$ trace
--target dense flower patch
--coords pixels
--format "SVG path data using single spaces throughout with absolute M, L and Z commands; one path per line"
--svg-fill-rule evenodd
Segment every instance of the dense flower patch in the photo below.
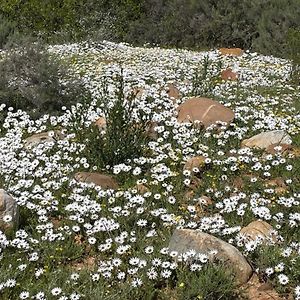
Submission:
M 192 252 L 186 255 L 196 257 L 189 267 L 184 262 L 186 258 L 174 260 L 176 253 L 168 252 L 168 243 L 175 228 L 197 229 L 214 235 L 237 247 L 245 256 L 262 281 L 269 280 L 280 293 L 300 299 L 300 244 L 299 240 L 300 210 L 300 161 L 296 151 L 300 144 L 300 115 L 294 106 L 300 95 L 299 88 L 289 85 L 290 63 L 286 60 L 246 52 L 240 57 L 223 56 L 216 50 L 201 53 L 182 50 L 167 50 L 156 48 L 132 48 L 127 45 L 105 42 L 101 44 L 79 44 L 52 46 L 49 51 L 70 65 L 70 74 L 82 80 L 93 96 L 90 102 L 80 103 L 58 116 L 45 115 L 33 122 L 26 112 L 0 105 L 0 112 L 9 111 L 0 129 L 0 186 L 16 199 L 20 212 L 18 229 L 8 232 L 0 231 L 0 297 L 4 299 L 134 299 L 192 299 L 198 295 L 200 299 L 210 299 L 204 289 L 206 276 L 212 276 L 212 283 L 217 277 L 225 284 L 230 274 L 209 270 L 207 254 L 196 255 Z M 143 121 L 153 123 L 156 137 L 147 137 L 141 142 L 138 155 L 132 154 L 121 163 L 104 165 L 97 147 L 97 135 L 105 137 L 93 123 L 115 104 L 121 92 L 125 109 L 132 100 L 130 120 L 135 127 Z M 177 122 L 177 107 L 192 95 L 210 97 L 234 111 L 236 119 L 230 124 L 212 125 L 205 129 L 195 124 Z M 270 130 L 282 130 L 290 135 L 295 149 L 294 154 L 282 152 L 279 144 L 272 155 L 261 149 L 241 147 L 241 141 Z M 247 240 L 239 231 L 257 218 L 269 222 L 276 238 Z M 73 177 L 79 171 L 103 173 L 114 177 L 119 184 L 118 190 L 104 189 L 92 183 L 80 182 Z M 61 130 L 63 137 L 27 149 L 25 139 L 33 134 L 53 130 Z M 203 156 L 204 164 L 191 170 L 184 170 L 185 163 L 193 156 Z M 238 74 L 238 81 L 221 80 L 220 71 L 229 67 Z M 175 84 L 181 95 L 177 98 L 169 98 L 167 84 Z M 221 299 L 236 299 L 226 289 L 220 291 Z M 270 184 L 270 180 L 279 179 L 281 184 Z M 117 155 L 120 150 L 116 148 L 111 155 Z

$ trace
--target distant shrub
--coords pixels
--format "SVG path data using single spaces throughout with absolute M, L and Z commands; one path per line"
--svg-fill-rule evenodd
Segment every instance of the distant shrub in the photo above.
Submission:
M 12 1 L 0 1 L 0 11 L 9 21 L 15 21 L 18 29 L 23 32 L 41 36 L 49 42 L 62 42 L 86 39 L 96 35 L 107 36 L 113 38 L 117 37 L 121 38 L 124 36 L 131 21 L 139 18 L 141 10 L 141 5 L 142 1 L 134 0 L 70 0 L 48 1 L 42 2 L 39 0 L 28 0 L 26 1 L 18 0 Z M 111 20 L 115 22 L 111 26 Z
M 48 53 L 43 45 L 30 39 L 25 41 L 22 46 L 13 49 L 6 53 L 0 63 L 0 71 L 1 75 L 0 82 L 0 104 L 5 104 L 14 108 L 28 111 L 33 117 L 37 117 L 43 114 L 51 112 L 55 113 L 59 111 L 62 106 L 68 106 L 75 103 L 82 94 L 87 92 L 78 81 L 73 82 L 67 78 L 66 72 L 61 64 Z
M 147 43 L 170 47 L 204 48 L 227 47 L 239 47 L 256 51 L 265 54 L 271 54 L 279 56 L 285 56 L 286 52 L 285 36 L 288 29 L 300 27 L 300 9 L 299 0 L 255 0 L 251 1 L 243 0 L 225 0 L 221 1 L 215 0 L 208 1 L 186 0 L 72 0 L 46 1 L 41 5 L 40 0 L 15 1 L 0 1 L 0 12 L 11 22 L 15 22 L 17 27 L 20 31 L 43 36 L 48 42 L 59 43 L 84 39 L 108 39 L 116 41 L 124 41 L 138 45 Z
M 292 60 L 292 65 L 291 76 L 292 82 L 298 85 L 300 84 L 300 29 L 291 29 L 288 31 L 287 38 L 287 46 L 288 58 Z
M 80 4 L 82 1 L 69 0 L 49 1 L 42 2 L 38 0 L 30 0 L 26 1 L 18 0 L 13 1 L 0 1 L 0 12 L 12 21 L 15 20 L 19 29 L 22 30 L 29 30 L 33 32 L 44 32 L 48 33 L 58 31 L 64 26 L 66 27 L 76 25 L 76 14 Z
M 270 54 L 283 57 L 287 57 L 287 50 L 286 35 L 290 27 L 291 28 L 295 28 L 300 27 L 300 8 L 298 0 L 270 0 L 261 2 L 262 3 L 259 11 L 257 11 L 258 16 L 256 25 L 257 37 L 254 38 L 252 42 L 252 48 L 256 51 L 267 55 Z
M 143 8 L 144 12 L 139 19 L 133 20 L 128 27 L 125 38 L 130 42 L 141 44 L 148 42 L 164 46 L 187 47 L 192 48 L 237 47 L 249 49 L 265 54 L 269 54 L 285 56 L 286 45 L 285 38 L 288 28 L 300 26 L 300 21 L 299 17 L 300 9 L 298 0 L 261 0 L 245 1 L 247 0 L 233 1 L 229 0 L 219 1 L 171 0 L 167 1 L 149 0 L 144 4 Z
M 6 45 L 10 43 L 11 40 L 17 37 L 18 33 L 18 31 L 15 23 L 11 21 L 6 18 L 1 14 L 0 15 L 0 49 L 3 49 Z

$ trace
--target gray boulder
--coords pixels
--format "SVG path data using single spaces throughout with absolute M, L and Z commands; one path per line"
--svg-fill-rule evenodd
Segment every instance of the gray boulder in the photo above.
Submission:
M 178 255 L 186 253 L 190 250 L 194 250 L 198 253 L 207 254 L 210 261 L 218 260 L 223 262 L 233 269 L 235 274 L 236 280 L 239 284 L 243 284 L 248 281 L 252 274 L 252 269 L 248 262 L 238 249 L 226 242 L 209 234 L 202 232 L 194 230 L 188 229 L 176 229 L 173 234 L 170 241 L 169 246 L 169 252 L 176 251 Z
M 5 231 L 13 228 L 18 226 L 19 218 L 19 211 L 18 206 L 14 198 L 8 194 L 5 190 L 1 189 L 0 190 L 0 230 Z
M 266 149 L 270 146 L 275 144 L 277 145 L 284 144 L 288 144 L 288 145 L 292 143 L 292 139 L 291 138 L 285 131 L 281 130 L 275 130 L 271 131 L 263 132 L 252 137 L 248 139 L 243 140 L 242 143 L 242 147 L 257 148 L 262 149 Z

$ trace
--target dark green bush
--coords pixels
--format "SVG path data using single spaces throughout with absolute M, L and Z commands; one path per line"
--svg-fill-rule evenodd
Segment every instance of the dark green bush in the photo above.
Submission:
M 74 128 L 78 140 L 86 145 L 86 157 L 89 157 L 89 164 L 92 166 L 97 166 L 98 169 L 103 169 L 108 165 L 111 167 L 117 164 L 126 163 L 126 161 L 142 155 L 148 138 L 146 134 L 146 130 L 148 123 L 150 117 L 142 112 L 142 110 L 134 110 L 135 106 L 135 96 L 133 93 L 128 96 L 124 95 L 124 79 L 122 73 L 115 77 L 116 88 L 115 99 L 112 99 L 112 93 L 108 91 L 106 82 L 103 83 L 101 99 L 98 100 L 97 106 L 102 107 L 106 121 L 106 129 L 104 134 L 100 134 L 99 129 L 96 125 L 92 124 L 91 126 L 83 128 L 79 126 Z M 78 111 L 77 115 L 73 115 L 75 126 L 82 115 L 86 110 L 85 105 L 82 106 L 83 111 Z M 137 114 L 138 120 L 134 115 Z M 113 102 L 113 106 L 109 105 Z
M 300 9 L 299 0 L 255 0 L 251 1 L 241 0 L 213 0 L 209 1 L 189 0 L 141 0 L 63 0 L 42 2 L 38 0 L 21 1 L 23 0 L 6 1 L 2 0 L 0 4 L 0 12 L 10 21 L 15 21 L 19 30 L 43 36 L 47 41 L 59 43 L 81 39 L 109 39 L 117 41 L 126 41 L 134 44 L 141 45 L 145 43 L 156 44 L 163 46 L 196 48 L 239 47 L 256 51 L 265 54 L 271 54 L 286 57 L 286 35 L 288 28 L 300 28 Z
M 254 50 L 264 54 L 271 54 L 283 57 L 287 57 L 287 49 L 286 36 L 289 28 L 295 28 L 300 27 L 300 4 L 298 0 L 271 0 L 267 1 L 263 1 L 261 7 L 260 11 L 257 12 L 259 16 L 257 20 L 256 30 L 258 34 L 256 38 L 253 39 L 252 46 Z
M 14 108 L 28 111 L 34 118 L 46 113 L 56 113 L 61 110 L 61 106 L 69 106 L 77 101 L 80 96 L 87 92 L 82 85 L 77 81 L 68 80 L 66 72 L 61 64 L 47 52 L 45 47 L 41 44 L 27 39 L 25 43 L 20 47 L 13 49 L 5 54 L 0 62 L 0 71 L 1 75 L 0 82 L 0 104 L 5 104 Z
M 29 30 L 32 32 L 36 32 L 53 33 L 62 29 L 63 27 L 66 29 L 79 25 L 76 21 L 81 6 L 84 1 L 78 0 L 67 0 L 49 1 L 29 0 L 25 1 L 19 0 L 13 1 L 0 1 L 0 12 L 12 21 L 15 20 L 17 23 L 17 27 L 21 30 Z
M 288 57 L 292 62 L 291 78 L 292 82 L 299 86 L 300 82 L 300 29 L 291 29 L 288 31 L 287 38 L 287 49 Z
M 134 0 L 66 0 L 50 1 L 30 0 L 24 1 L 20 0 L 8 1 L 1 0 L 0 3 L 0 13 L 4 15 L 9 21 L 16 21 L 17 28 L 23 32 L 37 35 L 41 35 L 49 42 L 58 42 L 77 40 L 90 37 L 101 32 L 103 36 L 112 36 L 110 32 L 114 32 L 115 37 L 123 38 L 131 21 L 136 20 L 141 15 L 141 5 L 142 1 Z M 115 23 L 112 25 L 111 20 Z
M 275 0 L 233 1 L 229 0 L 219 1 L 171 0 L 167 1 L 149 0 L 144 7 L 144 15 L 131 23 L 126 36 L 129 42 L 140 43 L 148 42 L 168 46 L 200 48 L 213 47 L 239 47 L 252 50 L 266 54 L 271 54 L 284 56 L 286 47 L 285 40 L 287 29 L 293 27 L 300 25 L 299 12 L 299 0 Z
M 4 47 L 12 41 L 10 40 L 16 39 L 18 36 L 18 31 L 14 22 L 10 21 L 1 14 L 0 15 L 0 49 L 6 48 Z

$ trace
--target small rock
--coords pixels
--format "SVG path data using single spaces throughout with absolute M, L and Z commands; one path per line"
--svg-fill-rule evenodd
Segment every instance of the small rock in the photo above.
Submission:
M 71 268 L 77 271 L 85 270 L 89 270 L 90 271 L 95 269 L 96 265 L 96 258 L 91 256 L 85 258 L 80 262 L 74 262 L 71 264 Z
M 99 127 L 98 128 L 100 132 L 105 131 L 106 131 L 107 125 L 105 117 L 100 117 L 95 121 L 95 125 Z
M 212 205 L 213 203 L 213 201 L 207 196 L 204 195 L 202 196 L 198 199 L 198 204 L 202 206 L 204 205 L 205 206 Z
M 232 181 L 232 186 L 238 189 L 239 190 L 243 189 L 247 183 L 247 181 L 251 181 L 250 180 L 258 177 L 252 174 L 243 174 L 242 176 L 234 178 L 233 183 Z
M 221 73 L 221 76 L 222 80 L 231 80 L 235 81 L 238 80 L 238 77 L 236 73 L 231 70 L 233 69 L 229 68 L 225 70 L 224 69 Z
M 269 180 L 268 179 L 265 183 L 265 186 L 268 188 L 274 188 L 274 189 L 277 194 L 281 194 L 285 193 L 288 189 L 286 185 L 284 180 L 282 178 L 278 177 L 277 178 Z
M 167 86 L 168 92 L 167 90 L 168 95 L 170 98 L 176 100 L 172 102 L 174 102 L 181 97 L 180 91 L 178 90 L 174 84 L 168 84 Z
M 263 239 L 266 239 L 267 237 L 271 237 L 271 233 L 273 229 L 273 227 L 266 222 L 261 220 L 257 220 L 252 222 L 245 227 L 241 229 L 240 233 L 246 237 L 252 240 L 256 240 L 259 237 Z M 276 237 L 272 236 L 273 239 L 276 239 L 274 238 Z
M 206 128 L 211 125 L 216 123 L 217 121 L 221 121 L 227 123 L 225 124 L 230 124 L 233 120 L 235 116 L 233 111 L 223 105 L 212 99 L 194 97 L 187 100 L 183 103 L 177 108 L 178 114 L 177 119 L 179 123 L 192 122 L 199 121 Z
M 197 191 L 202 184 L 203 183 L 201 179 L 195 176 L 192 176 L 191 179 L 191 181 L 189 185 L 189 188 L 195 192 L 196 191 Z
M 140 99 L 143 95 L 145 91 L 144 89 L 139 87 L 135 87 L 134 89 L 133 87 L 131 94 L 132 92 L 131 96 L 132 95 L 134 99 Z
M 294 157 L 300 157 L 300 148 L 295 147 L 290 144 L 273 144 L 269 146 L 268 146 L 266 150 L 267 153 L 274 155 L 278 153 L 279 153 L 284 156 L 286 156 L 290 155 Z
M 93 183 L 96 185 L 100 186 L 104 189 L 117 189 L 118 187 L 118 185 L 116 181 L 111 177 L 110 176 L 98 173 L 83 172 L 79 172 L 75 174 L 74 178 L 78 181 L 88 183 Z
M 243 179 L 240 177 L 236 177 L 233 181 L 233 187 L 234 187 L 239 190 L 242 190 L 240 189 L 244 188 L 245 185 Z
M 146 127 L 146 136 L 151 139 L 156 140 L 158 138 L 158 134 L 156 130 L 155 132 L 155 127 L 159 126 L 158 125 L 157 122 L 150 121 Z
M 300 148 L 298 147 L 293 147 L 292 151 L 290 152 L 292 153 L 287 153 L 291 155 L 291 157 L 298 158 L 300 157 Z
M 142 184 L 137 184 L 135 188 L 136 188 L 137 192 L 140 194 L 144 194 L 150 191 L 149 188 Z
M 243 255 L 233 246 L 228 243 L 209 234 L 202 232 L 194 230 L 188 229 L 176 229 L 173 234 L 169 243 L 169 252 L 176 251 L 179 255 L 187 252 L 192 249 L 199 253 L 207 254 L 211 262 L 216 259 L 222 261 L 232 267 L 235 273 L 237 282 L 240 284 L 246 283 L 252 274 L 252 269 Z M 217 254 L 212 254 L 210 250 L 217 250 Z
M 206 214 L 207 216 L 207 208 L 208 206 L 213 204 L 212 200 L 208 197 L 206 196 L 202 196 L 199 198 L 195 200 L 197 201 L 195 205 L 196 211 L 196 217 L 195 221 L 200 221 Z
M 248 139 L 243 140 L 242 143 L 242 147 L 257 148 L 263 149 L 267 149 L 270 145 L 275 144 L 291 144 L 292 140 L 290 136 L 284 131 L 280 130 L 275 130 L 273 131 L 269 131 L 258 134 Z
M 195 191 L 193 190 L 189 190 L 187 191 L 186 191 L 183 197 L 185 201 L 189 201 L 194 198 L 195 195 Z
M 200 170 L 205 164 L 205 157 L 201 156 L 197 156 L 189 158 L 185 164 L 183 169 L 186 170 L 193 172 L 194 167 L 195 168 L 198 168 Z
M 287 188 L 281 187 L 276 187 L 275 189 L 275 193 L 280 195 L 284 194 L 289 190 Z
M 14 228 L 18 226 L 19 218 L 19 209 L 17 204 L 13 197 L 8 194 L 5 190 L 1 189 L 0 190 L 0 230 L 6 231 L 7 230 Z M 5 222 L 4 218 L 7 217 L 11 219 L 10 221 L 6 222 Z
M 244 51 L 240 48 L 220 48 L 219 51 L 221 54 L 222 55 L 240 56 L 243 55 Z
M 265 186 L 268 187 L 282 187 L 286 188 L 287 187 L 283 178 L 279 177 L 276 177 L 278 178 L 268 180 L 265 182 Z
M 55 131 L 51 131 L 39 133 L 33 135 L 25 139 L 25 141 L 24 145 L 26 149 L 29 149 L 38 145 L 42 143 L 48 142 L 55 142 L 64 138 L 64 136 L 60 130 L 53 130 Z
M 280 300 L 282 299 L 279 295 L 274 289 L 271 284 L 267 283 L 261 283 L 259 280 L 258 275 L 254 274 L 249 281 L 245 286 L 245 293 L 247 297 L 247 299 L 252 300 Z

